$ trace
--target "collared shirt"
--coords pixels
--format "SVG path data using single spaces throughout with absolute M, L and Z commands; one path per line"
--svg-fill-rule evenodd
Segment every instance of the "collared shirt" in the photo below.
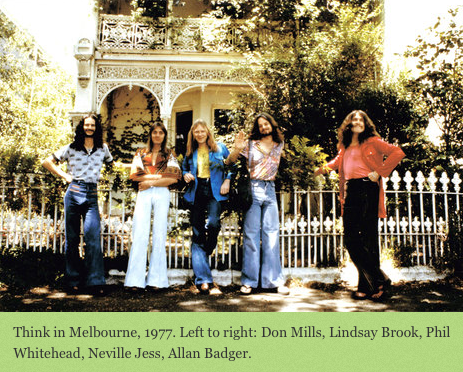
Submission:
M 83 181 L 89 183 L 97 183 L 100 178 L 100 173 L 103 163 L 110 163 L 113 159 L 112 155 L 110 154 L 108 146 L 104 143 L 102 148 L 93 149 L 90 153 L 86 151 L 73 149 L 69 144 L 56 151 L 53 155 L 58 162 L 67 162 L 68 172 L 72 175 L 74 180 Z
M 274 144 L 273 148 L 268 152 L 262 147 L 259 140 L 253 140 L 248 142 L 245 148 L 241 153 L 244 156 L 251 159 L 250 164 L 250 177 L 255 180 L 274 181 L 277 173 L 280 160 L 284 145 L 284 141 L 278 144 Z M 248 147 L 251 141 L 251 149 Z
M 393 170 L 403 158 L 405 154 L 399 147 L 389 144 L 378 137 L 374 136 L 365 140 L 360 146 L 361 152 L 366 165 L 383 177 L 388 177 Z M 339 151 L 337 156 L 326 165 L 324 169 L 331 170 L 339 170 L 340 179 L 339 190 L 341 205 L 341 211 L 343 214 L 343 208 L 345 196 L 345 186 L 346 180 L 344 172 L 344 163 L 343 159 L 345 154 L 345 148 L 342 146 Z M 383 179 L 379 179 L 379 196 L 378 217 L 382 218 L 386 218 L 385 195 L 383 183 Z

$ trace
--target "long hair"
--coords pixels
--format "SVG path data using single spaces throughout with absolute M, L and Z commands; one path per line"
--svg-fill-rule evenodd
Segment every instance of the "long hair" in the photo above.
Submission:
M 85 119 L 92 118 L 95 122 L 95 131 L 93 137 L 94 148 L 103 148 L 103 132 L 101 122 L 99 116 L 95 114 L 88 114 L 81 119 L 76 127 L 75 132 L 74 140 L 71 144 L 70 147 L 76 150 L 80 150 L 85 151 L 84 145 L 86 136 L 83 128 Z
M 262 112 L 257 115 L 254 122 L 250 137 L 251 140 L 260 140 L 263 136 L 259 129 L 258 119 L 263 118 L 267 120 L 271 124 L 272 128 L 272 132 L 271 133 L 273 141 L 277 143 L 280 143 L 284 141 L 284 137 L 281 130 L 278 127 L 278 125 L 273 117 L 269 113 Z
M 207 134 L 207 138 L 206 143 L 210 150 L 214 152 L 218 152 L 218 146 L 215 140 L 212 132 L 206 123 L 203 119 L 197 119 L 192 125 L 188 134 L 186 154 L 187 157 L 192 155 L 194 151 L 198 148 L 198 144 L 194 137 L 193 132 L 198 126 L 202 126 L 206 130 Z
M 154 144 L 152 139 L 152 135 L 153 131 L 157 128 L 161 128 L 164 134 L 164 138 L 161 144 L 161 152 L 164 156 L 168 155 L 169 151 L 167 147 L 167 130 L 163 124 L 159 122 L 156 122 L 150 127 L 146 149 L 147 152 L 152 152 L 153 150 Z
M 354 115 L 359 114 L 363 119 L 365 128 L 363 132 L 358 135 L 358 139 L 359 143 L 363 143 L 367 139 L 374 136 L 380 137 L 377 131 L 375 126 L 372 121 L 364 111 L 360 110 L 355 110 L 348 114 L 338 129 L 338 148 L 342 147 L 346 148 L 351 144 L 353 135 L 352 130 L 352 122 Z

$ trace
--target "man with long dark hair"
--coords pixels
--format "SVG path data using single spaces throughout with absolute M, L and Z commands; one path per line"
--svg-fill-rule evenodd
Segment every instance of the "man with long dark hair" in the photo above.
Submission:
M 232 152 L 226 160 L 226 164 L 235 162 L 240 154 L 248 159 L 252 190 L 253 202 L 246 214 L 244 219 L 243 240 L 242 286 L 240 290 L 242 294 L 249 294 L 260 285 L 264 289 L 276 289 L 279 294 L 289 294 L 289 289 L 285 285 L 285 280 L 283 276 L 280 260 L 279 227 L 279 217 L 274 181 L 277 173 L 284 144 L 284 137 L 274 118 L 269 113 L 259 113 L 256 118 L 248 141 L 243 131 L 237 134 Z
M 107 145 L 103 143 L 102 134 L 102 128 L 99 118 L 92 113 L 83 118 L 76 127 L 74 141 L 60 149 L 43 161 L 42 165 L 52 173 L 64 179 L 69 185 L 64 198 L 65 220 L 65 279 L 69 292 L 78 292 L 84 285 L 92 294 L 99 295 L 104 294 L 103 287 L 105 283 L 103 257 L 100 240 L 100 218 L 97 195 L 97 185 L 103 163 L 109 163 L 113 160 Z M 85 249 L 84 265 L 79 254 L 79 250 L 81 223 L 81 217 L 83 221 Z M 57 165 L 61 162 L 67 162 L 67 173 Z
M 405 155 L 400 148 L 386 142 L 381 139 L 372 121 L 363 110 L 354 110 L 346 116 L 338 130 L 338 155 L 324 166 L 315 171 L 315 175 L 326 174 L 333 170 L 337 170 L 339 174 L 341 211 L 343 217 L 344 241 L 350 256 L 358 271 L 358 289 L 353 293 L 353 297 L 360 300 L 370 298 L 378 301 L 383 299 L 386 295 L 386 287 L 390 285 L 390 280 L 380 267 L 380 250 L 378 236 L 378 218 L 386 218 L 385 194 L 382 177 L 388 177 Z

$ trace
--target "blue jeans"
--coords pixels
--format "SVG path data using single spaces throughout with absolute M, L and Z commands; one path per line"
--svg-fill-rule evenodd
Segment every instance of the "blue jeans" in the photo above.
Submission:
M 124 286 L 145 288 L 147 285 L 153 287 L 164 288 L 168 287 L 166 250 L 167 223 L 170 200 L 170 195 L 168 187 L 153 187 L 138 192 L 133 219 L 132 238 L 132 244 Z M 150 229 L 152 232 L 152 246 L 149 263 L 148 275 L 146 278 L 146 271 L 147 253 L 150 237 Z M 154 210 L 154 216 L 151 230 L 151 217 Z
M 251 180 L 253 203 L 245 215 L 243 237 L 243 253 L 242 274 L 241 281 L 243 285 L 248 285 L 254 288 L 258 287 L 260 278 L 260 284 L 262 288 L 274 288 L 284 284 L 284 278 L 282 272 L 280 260 L 279 227 L 279 215 L 274 183 L 273 181 Z
M 103 257 L 100 240 L 100 216 L 98 207 L 97 190 L 97 185 L 93 183 L 87 183 L 80 181 L 72 181 L 68 188 L 64 198 L 65 220 L 65 278 L 68 286 L 76 286 L 81 285 L 92 286 L 105 284 Z M 83 264 L 79 254 L 81 219 L 83 219 L 83 224 L 85 248 L 84 262 Z
M 221 222 L 220 217 L 222 209 L 221 203 L 214 198 L 209 180 L 197 179 L 198 184 L 195 195 L 195 199 L 191 214 L 191 220 L 193 231 L 192 245 L 191 248 L 193 270 L 195 275 L 195 284 L 212 283 L 212 276 L 208 260 L 208 256 L 213 252 L 217 244 L 217 238 L 220 231 Z

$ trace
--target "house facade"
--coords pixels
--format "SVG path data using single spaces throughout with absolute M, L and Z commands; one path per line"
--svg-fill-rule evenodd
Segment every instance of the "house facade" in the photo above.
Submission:
M 112 5 L 93 11 L 90 31 L 87 36 L 80 39 L 75 47 L 75 56 L 78 66 L 78 80 L 74 110 L 70 113 L 75 125 L 83 114 L 91 111 L 101 114 L 107 140 L 118 158 L 128 160 L 145 139 L 150 122 L 162 121 L 169 131 L 169 146 L 174 146 L 178 154 L 185 153 L 186 137 L 193 120 L 201 118 L 213 127 L 217 121 L 226 119 L 226 111 L 232 108 L 232 95 L 249 89 L 243 78 L 232 67 L 243 58 L 240 54 L 231 51 L 236 40 L 233 29 L 229 27 L 221 29 L 220 20 L 200 18 L 208 9 L 208 1 L 187 1 L 182 3 L 170 0 L 166 4 L 166 16 L 153 20 L 133 18 L 130 0 L 110 1 Z M 217 32 L 221 43 L 220 49 L 217 43 Z M 231 47 L 224 51 L 224 44 Z

